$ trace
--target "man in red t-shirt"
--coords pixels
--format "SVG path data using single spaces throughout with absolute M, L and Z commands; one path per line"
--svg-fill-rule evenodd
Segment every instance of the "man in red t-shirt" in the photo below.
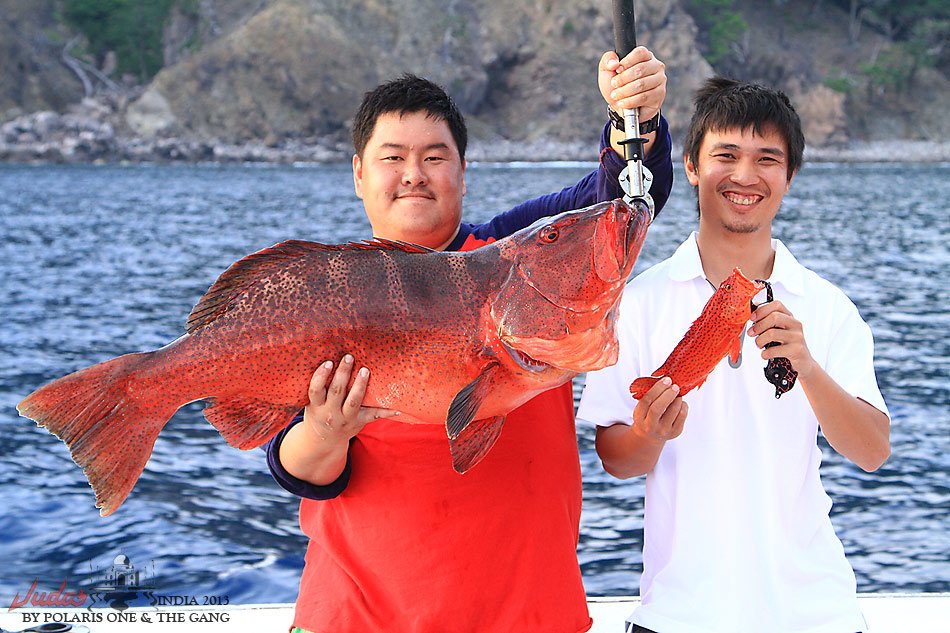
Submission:
M 301 497 L 301 527 L 310 539 L 293 625 L 301 630 L 317 632 L 510 632 L 515 630 L 576 633 L 592 626 L 576 557 L 581 504 L 581 483 L 570 383 L 542 394 L 510 413 L 501 437 L 483 461 L 461 477 L 453 469 L 443 426 L 400 423 L 398 412 L 360 406 L 370 375 L 361 367 L 349 392 L 346 388 L 357 362 L 347 354 L 335 367 L 329 360 L 312 375 L 309 406 L 267 446 L 270 468 L 282 486 Z M 572 187 L 525 203 L 481 226 L 461 223 L 467 137 L 462 115 L 441 88 L 409 74 L 367 93 L 354 121 L 353 180 L 376 237 L 410 242 L 440 250 L 468 250 L 505 236 L 543 217 L 622 196 L 616 177 L 624 165 L 617 143 L 625 135 L 611 124 L 604 127 L 600 167 Z M 598 85 L 610 109 L 640 107 L 641 133 L 647 140 L 645 163 L 655 175 L 651 191 L 658 213 L 668 197 L 672 182 L 669 133 L 659 111 L 667 90 L 664 65 L 642 46 L 620 61 L 614 52 L 605 53 L 598 67 Z

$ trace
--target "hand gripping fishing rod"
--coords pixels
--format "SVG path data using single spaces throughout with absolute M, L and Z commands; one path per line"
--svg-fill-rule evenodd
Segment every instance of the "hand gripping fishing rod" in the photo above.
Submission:
M 640 137 L 639 108 L 623 109 L 625 139 L 621 141 L 627 166 L 622 171 L 619 177 L 620 185 L 624 192 L 624 200 L 630 204 L 643 203 L 648 207 L 651 221 L 655 214 L 654 202 L 648 191 L 652 181 L 652 175 L 643 163 L 647 139 Z M 636 47 L 636 26 L 634 6 L 634 0 L 613 0 L 613 19 L 615 47 L 618 56 L 621 60 Z

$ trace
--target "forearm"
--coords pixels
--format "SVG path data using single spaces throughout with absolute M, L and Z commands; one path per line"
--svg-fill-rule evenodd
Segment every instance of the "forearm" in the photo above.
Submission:
M 281 442 L 278 455 L 281 464 L 288 473 L 296 478 L 318 486 L 326 486 L 337 480 L 345 469 L 349 442 L 332 441 L 319 437 L 306 422 L 302 422 L 289 429 Z
M 610 128 L 610 147 L 621 156 L 624 156 L 624 151 L 622 141 L 626 139 L 626 133 L 611 125 Z M 646 140 L 644 147 L 644 157 L 648 156 L 652 148 L 657 137 L 657 130 L 640 136 Z
M 835 450 L 869 473 L 881 466 L 890 455 L 889 430 L 889 417 L 866 402 L 849 394 L 821 368 L 816 366 L 808 376 L 800 376 L 801 386 L 818 420 L 822 432 L 829 443 Z
M 641 433 L 637 425 L 616 424 L 609 427 L 597 427 L 595 445 L 605 471 L 620 479 L 626 479 L 647 474 L 655 467 L 666 441 Z

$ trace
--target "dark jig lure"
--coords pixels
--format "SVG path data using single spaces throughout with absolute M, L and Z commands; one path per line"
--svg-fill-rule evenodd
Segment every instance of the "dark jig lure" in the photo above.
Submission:
M 777 399 L 789 391 L 794 387 L 798 374 L 792 367 L 791 363 L 788 358 L 782 357 L 777 357 L 769 360 L 764 370 L 767 381 L 775 387 L 775 396 Z M 774 299 L 771 285 L 768 281 L 762 280 L 755 280 L 765 285 L 766 293 L 766 303 L 770 302 Z M 770 342 L 765 345 L 766 349 L 780 344 L 777 342 Z M 757 307 L 754 303 L 750 301 L 753 313 Z

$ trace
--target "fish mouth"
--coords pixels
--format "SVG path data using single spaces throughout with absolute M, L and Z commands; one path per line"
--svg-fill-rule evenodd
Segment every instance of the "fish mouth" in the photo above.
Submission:
M 600 277 L 608 283 L 620 281 L 625 281 L 639 254 L 646 231 L 650 224 L 651 212 L 646 202 L 640 199 L 635 199 L 631 203 L 621 199 L 615 202 L 614 211 L 616 215 L 612 221 L 619 225 L 620 230 L 615 232 L 615 240 L 612 246 L 613 253 L 613 261 L 607 266 L 602 265 L 598 273 L 606 273 Z M 614 266 L 617 270 L 611 271 Z
M 551 367 L 551 366 L 530 356 L 524 352 L 509 345 L 503 340 L 501 340 L 501 345 L 518 366 L 527 371 L 534 373 L 541 372 Z

